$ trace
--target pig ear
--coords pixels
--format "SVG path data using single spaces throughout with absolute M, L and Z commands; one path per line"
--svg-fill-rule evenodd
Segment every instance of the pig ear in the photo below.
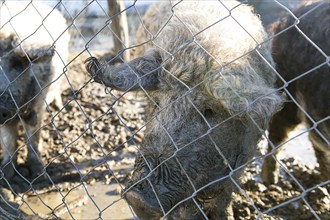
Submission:
M 25 46 L 23 41 L 23 43 L 22 43 L 18 45 L 13 45 L 15 54 L 19 56 L 19 57 L 26 58 L 28 57 L 31 61 L 37 62 L 50 61 L 54 55 L 55 51 L 55 47 L 51 45 L 31 45 Z M 15 41 L 13 41 L 13 44 L 15 44 Z
M 220 101 L 225 108 L 233 115 L 239 113 L 240 117 L 251 116 L 262 128 L 266 128 L 273 114 L 277 112 L 280 108 L 283 98 L 271 85 L 274 85 L 275 78 L 270 76 L 265 76 L 270 78 L 266 79 L 260 75 L 265 73 L 258 74 L 255 69 L 253 69 L 248 65 L 247 67 L 231 65 L 220 70 L 209 72 L 211 73 L 206 74 L 206 78 L 205 82 L 207 91 L 213 96 Z M 269 67 L 266 71 L 272 71 Z
M 117 65 L 112 65 L 103 59 L 99 60 L 93 57 L 86 60 L 85 62 L 88 73 L 93 77 L 96 82 L 102 83 L 109 87 L 122 91 L 142 89 L 151 90 L 157 89 L 159 81 L 159 73 L 161 69 L 162 65 L 162 60 L 159 52 L 155 50 L 149 50 L 143 55 L 129 62 Z

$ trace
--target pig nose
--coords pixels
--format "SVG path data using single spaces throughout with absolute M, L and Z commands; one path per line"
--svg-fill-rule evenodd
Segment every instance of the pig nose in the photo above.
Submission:
M 159 219 L 162 215 L 162 213 L 160 207 L 156 207 L 155 205 L 151 205 L 150 202 L 151 201 L 146 201 L 146 199 L 139 193 L 133 190 L 129 190 L 125 195 L 125 197 L 127 201 L 132 207 L 134 211 L 142 220 L 147 219 Z
M 13 116 L 12 115 L 11 113 L 7 108 L 3 107 L 0 106 L 0 124 L 2 124 Z

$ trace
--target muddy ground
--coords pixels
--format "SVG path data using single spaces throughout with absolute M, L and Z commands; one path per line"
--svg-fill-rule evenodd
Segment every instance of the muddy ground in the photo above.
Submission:
M 29 180 L 29 172 L 24 165 L 26 154 L 26 147 L 24 143 L 24 136 L 22 132 L 19 142 L 17 171 L 21 174 L 16 175 L 10 182 L 1 183 L 7 187 L 2 189 L 3 193 L 1 208 L 17 216 L 28 218 L 38 218 L 36 216 L 43 218 L 79 218 L 85 215 L 74 216 L 75 210 L 87 204 L 87 200 L 97 199 L 99 190 L 93 190 L 93 195 L 87 190 L 98 184 L 102 183 L 102 192 L 108 188 L 117 199 L 107 203 L 106 198 L 102 209 L 96 208 L 96 219 L 100 212 L 103 219 L 117 219 L 115 209 L 107 216 L 106 211 L 116 206 L 118 202 L 127 207 L 124 212 L 130 218 L 134 217 L 124 200 L 120 198 L 121 185 L 125 182 L 133 169 L 134 160 L 138 150 L 137 146 L 143 138 L 144 122 L 144 113 L 143 108 L 146 104 L 145 98 L 135 93 L 121 94 L 115 91 L 106 90 L 103 86 L 92 82 L 84 67 L 83 61 L 89 56 L 86 52 L 77 56 L 71 56 L 72 62 L 69 66 L 68 79 L 64 80 L 63 86 L 67 87 L 62 94 L 64 105 L 63 109 L 57 109 L 55 105 L 50 105 L 50 111 L 45 118 L 43 128 L 40 130 L 43 142 L 42 159 L 45 165 L 45 174 L 33 180 Z M 241 191 L 236 192 L 233 196 L 233 203 L 235 219 L 252 219 L 262 216 L 266 219 L 315 219 L 313 212 L 322 219 L 329 219 L 330 207 L 329 185 L 317 185 L 319 174 L 317 168 L 307 166 L 290 157 L 283 162 L 294 178 L 291 178 L 282 168 L 280 183 L 267 187 L 263 185 L 259 175 L 262 159 L 257 159 L 250 163 L 247 168 L 240 184 Z M 30 198 L 36 199 L 47 210 L 37 213 L 40 208 L 33 206 Z M 57 206 L 47 205 L 55 199 L 54 192 L 61 195 Z M 259 155 L 264 152 L 265 142 L 259 145 Z M 22 213 L 27 213 L 32 216 L 28 217 Z M 78 194 L 76 188 L 81 188 Z
M 111 43 L 102 44 L 99 40 L 105 37 L 90 35 L 90 38 L 83 39 L 79 36 L 73 39 L 76 47 L 71 55 L 67 76 L 62 76 L 64 89 L 62 96 L 64 107 L 60 108 L 51 104 L 44 120 L 44 125 L 40 131 L 43 143 L 42 157 L 45 167 L 44 174 L 35 179 L 29 179 L 30 172 L 25 165 L 27 151 L 23 131 L 21 131 L 19 141 L 17 174 L 11 181 L 5 181 L 0 174 L 0 181 L 2 186 L 0 196 L 0 219 L 98 219 L 134 219 L 134 214 L 120 194 L 123 185 L 132 172 L 135 158 L 138 152 L 138 146 L 143 138 L 144 126 L 144 107 L 146 103 L 146 98 L 135 93 L 128 93 L 124 95 L 115 91 L 111 91 L 103 86 L 92 82 L 85 70 L 83 62 L 90 54 L 86 51 L 82 52 L 86 42 L 90 40 L 90 51 L 97 56 L 102 55 L 95 50 L 112 48 Z M 288 172 L 282 167 L 279 184 L 267 187 L 263 184 L 260 177 L 260 169 L 263 159 L 259 157 L 266 152 L 265 147 L 267 142 L 263 141 L 259 144 L 257 157 L 247 167 L 239 185 L 237 192 L 233 194 L 233 204 L 235 219 L 318 219 L 330 219 L 330 184 L 325 184 L 318 181 L 320 175 L 317 167 L 305 165 L 295 158 L 287 158 L 282 161 Z M 82 30 L 82 34 L 96 33 L 100 29 L 93 23 L 92 28 Z

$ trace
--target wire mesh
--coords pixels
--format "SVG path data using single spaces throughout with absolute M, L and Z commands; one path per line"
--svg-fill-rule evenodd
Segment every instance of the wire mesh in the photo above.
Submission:
M 328 25 L 330 21 L 330 1 L 287 1 L 283 0 L 255 1 L 160 1 L 125 1 L 125 7 L 110 17 L 107 0 L 53 1 L 17 1 L 7 0 L 0 2 L 0 152 L 2 156 L 0 171 L 0 219 L 148 219 L 154 218 L 179 219 L 328 219 L 330 211 L 329 110 L 330 47 Z M 111 25 L 124 11 L 127 15 L 130 42 L 125 42 Z M 113 38 L 122 44 L 120 51 L 114 51 Z M 129 53 L 135 60 L 124 60 L 122 53 Z M 270 33 L 263 38 L 265 28 Z

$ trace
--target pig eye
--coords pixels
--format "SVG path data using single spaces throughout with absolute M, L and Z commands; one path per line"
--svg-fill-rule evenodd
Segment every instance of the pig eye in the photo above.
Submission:
M 159 111 L 160 106 L 158 102 L 157 101 L 154 105 L 154 111 Z
M 206 117 L 212 117 L 214 115 L 214 111 L 211 109 L 205 109 L 203 112 L 204 117 L 208 118 Z
M 153 102 L 155 108 L 156 108 L 161 105 L 160 104 L 159 100 L 155 99 L 153 99 L 154 104 Z

